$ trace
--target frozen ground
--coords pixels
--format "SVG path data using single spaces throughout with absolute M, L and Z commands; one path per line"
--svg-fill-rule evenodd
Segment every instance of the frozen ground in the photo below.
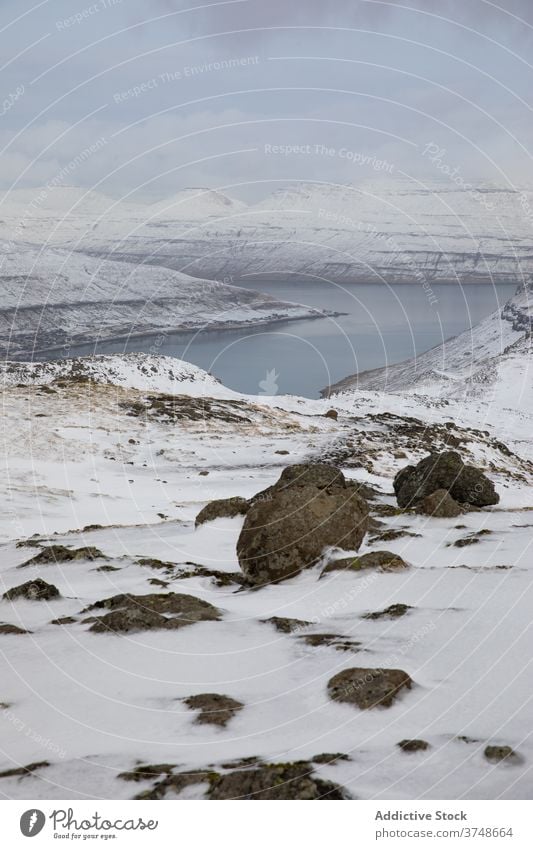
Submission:
M 531 634 L 533 511 L 529 418 L 502 444 L 501 430 L 477 399 L 474 414 L 462 403 L 437 398 L 352 390 L 329 400 L 312 401 L 294 397 L 245 397 L 226 389 L 199 369 L 170 359 L 133 355 L 3 369 L 1 592 L 38 577 L 58 587 L 62 597 L 48 601 L 0 601 L 0 621 L 28 630 L 29 634 L 0 633 L 3 670 L 0 685 L 1 773 L 41 762 L 31 773 L 0 777 L 3 798 L 129 798 L 152 787 L 155 779 L 133 783 L 118 776 L 140 764 L 167 764 L 175 773 L 208 767 L 224 773 L 223 764 L 252 756 L 274 763 L 307 759 L 322 753 L 344 753 L 349 759 L 316 766 L 316 773 L 341 784 L 356 798 L 531 798 L 533 775 Z M 219 519 L 194 529 L 194 518 L 207 501 L 232 495 L 250 496 L 276 480 L 284 466 L 305 459 L 326 459 L 340 464 L 349 477 L 372 484 L 380 491 L 371 512 L 388 529 L 412 534 L 383 542 L 368 535 L 361 551 L 386 548 L 401 555 L 411 566 L 402 573 L 331 573 L 319 580 L 320 566 L 278 585 L 252 591 L 204 574 L 206 569 L 238 573 L 235 546 L 243 518 Z M 447 520 L 393 512 L 392 477 L 404 464 L 449 445 L 487 471 L 502 497 L 499 506 Z M 171 592 L 187 593 L 210 602 L 222 611 L 220 621 L 201 622 L 176 630 L 114 635 L 90 632 L 81 611 L 93 602 L 120 593 Z M 390 708 L 364 711 L 328 700 L 326 682 L 334 673 L 349 666 L 402 668 L 416 684 Z M 235 698 L 245 706 L 224 728 L 199 724 L 181 699 L 194 694 L 216 692 Z M 96 546 L 103 558 L 23 565 L 52 542 L 72 548 Z M 355 641 L 351 651 L 306 644 L 305 635 L 328 633 Z M 520 756 L 515 762 L 489 763 L 482 753 L 488 744 L 510 745 Z M 263 620 L 273 616 L 297 618 L 312 623 L 293 633 L 281 633 Z M 401 619 L 363 618 L 398 602 L 412 607 Z M 405 753 L 396 744 L 405 739 L 422 738 L 431 745 L 425 752 Z M 457 548 L 452 543 L 478 530 L 490 531 L 472 545 Z M 182 795 L 201 799 L 206 783 L 187 786 Z M 50 624 L 60 617 L 72 617 L 70 624 Z M 323 416 L 333 406 L 339 419 Z

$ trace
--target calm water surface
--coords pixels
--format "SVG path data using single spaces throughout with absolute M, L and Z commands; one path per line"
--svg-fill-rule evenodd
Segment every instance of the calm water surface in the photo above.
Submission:
M 431 286 L 438 303 L 431 304 L 420 284 L 390 286 L 371 284 L 338 285 L 321 282 L 299 282 L 295 279 L 285 282 L 264 280 L 243 284 L 248 288 L 269 293 L 279 299 L 293 301 L 313 307 L 330 309 L 344 314 L 334 318 L 296 321 L 261 328 L 220 332 L 202 331 L 194 335 L 168 334 L 163 342 L 157 336 L 117 343 L 99 343 L 97 347 L 82 345 L 70 354 L 105 353 L 132 351 L 153 351 L 156 343 L 158 353 L 185 359 L 209 371 L 231 388 L 248 393 L 271 394 L 288 393 L 317 398 L 322 388 L 350 374 L 402 361 L 421 353 L 466 330 L 483 318 L 501 307 L 513 293 L 516 287 L 507 285 Z

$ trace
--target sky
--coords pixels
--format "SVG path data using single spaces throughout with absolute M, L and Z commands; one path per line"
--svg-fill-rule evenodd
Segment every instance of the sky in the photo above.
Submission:
M 230 0 L 224 2 L 157 0 L 3 0 L 0 10 L 2 89 L 0 93 L 0 184 L 4 190 L 40 187 L 50 182 L 81 185 L 124 200 L 157 200 L 187 187 L 211 187 L 252 203 L 287 183 L 307 181 L 342 184 L 374 180 L 473 182 L 484 180 L 507 186 L 533 185 L 533 4 L 527 0 L 461 0 L 386 2 L 379 0 L 337 0 L 328 4 L 314 0 Z

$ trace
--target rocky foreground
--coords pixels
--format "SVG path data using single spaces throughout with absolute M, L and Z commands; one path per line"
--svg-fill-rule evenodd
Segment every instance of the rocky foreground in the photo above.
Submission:
M 6 668 L 0 684 L 1 790 L 5 798 L 306 799 L 393 798 L 531 798 L 530 692 L 533 681 L 529 660 L 532 465 L 520 434 L 506 442 L 490 423 L 480 430 L 442 401 L 354 392 L 319 402 L 291 397 L 250 398 L 226 389 L 199 369 L 169 359 L 134 355 L 29 366 L 16 363 L 3 369 L 3 494 L 0 641 Z

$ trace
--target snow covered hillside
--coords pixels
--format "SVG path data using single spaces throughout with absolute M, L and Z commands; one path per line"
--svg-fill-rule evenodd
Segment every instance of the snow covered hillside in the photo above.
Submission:
M 424 184 L 391 177 L 371 180 L 356 187 L 321 184 L 300 184 L 283 188 L 261 202 L 249 207 L 212 189 L 189 189 L 153 205 L 113 201 L 94 192 L 68 187 L 42 190 L 15 190 L 0 200 L 0 237 L 70 247 L 163 265 L 200 277 L 215 279 L 282 274 L 306 275 L 335 281 L 444 282 L 509 281 L 519 283 L 532 266 L 531 214 L 533 193 L 529 187 L 514 189 L 484 183 L 463 187 L 442 180 Z
M 192 331 L 207 327 L 212 330 L 269 323 L 281 320 L 320 317 L 323 313 L 296 304 L 283 302 L 263 294 L 208 280 L 199 280 L 176 271 L 149 265 L 103 260 L 59 248 L 33 246 L 26 243 L 0 242 L 0 285 L 2 293 L 0 308 L 0 353 L 11 358 L 29 358 L 36 352 L 63 346 L 67 355 L 69 346 L 87 342 L 177 331 Z
M 423 184 L 413 180 L 383 177 L 351 187 L 317 183 L 283 187 L 264 200 L 249 207 L 211 189 L 189 189 L 159 203 L 146 205 L 116 202 L 82 190 L 56 188 L 53 203 L 47 191 L 36 212 L 26 194 L 10 193 L 0 203 L 0 237 L 69 246 L 90 252 L 164 265 L 205 279 L 230 279 L 291 274 L 341 282 L 420 282 L 430 286 L 432 282 L 521 282 L 532 269 L 533 256 L 531 230 L 533 193 L 529 187 L 513 188 L 484 184 L 458 186 L 452 181 L 438 180 Z
M 503 438 L 523 439 L 526 447 L 530 440 L 533 424 L 533 369 L 531 345 L 531 335 L 533 320 L 533 283 L 519 287 L 514 297 L 499 311 L 494 313 L 469 330 L 413 359 L 383 368 L 364 372 L 346 378 L 324 392 L 336 395 L 346 393 L 349 398 L 353 390 L 378 391 L 377 397 L 382 398 L 382 391 L 406 398 L 429 399 L 430 404 L 441 402 L 448 405 L 450 418 L 459 417 L 483 428 L 488 421 L 497 428 Z
M 533 467 L 517 441 L 512 451 L 489 423 L 483 432 L 439 399 L 353 391 L 317 402 L 295 397 L 247 397 L 227 390 L 198 368 L 173 360 L 138 354 L 34 365 L 6 364 L 3 369 L 3 473 L 0 483 L 4 507 L 0 518 L 1 568 L 0 645 L 5 663 L 0 692 L 0 790 L 6 798 L 216 798 L 221 786 L 267 764 L 274 781 L 292 769 L 319 798 L 531 798 L 533 748 L 528 697 L 533 685 L 528 632 L 531 615 L 531 524 Z M 404 560 L 403 568 L 321 573 L 321 563 L 284 582 L 253 589 L 243 584 L 235 549 L 244 516 L 194 523 L 206 503 L 229 496 L 248 498 L 275 482 L 285 465 L 318 460 L 338 464 L 349 479 L 364 484 L 373 521 L 359 554 L 386 549 Z M 469 511 L 456 518 L 437 518 L 399 509 L 391 492 L 395 472 L 431 452 L 451 447 L 488 474 L 502 499 L 496 507 Z M 405 669 L 413 683 L 390 707 L 361 710 L 328 697 L 327 679 L 348 667 Z M 118 634 L 99 630 L 98 612 L 106 598 L 143 595 L 146 605 L 188 603 L 194 617 L 187 627 L 161 627 L 161 615 L 148 611 L 153 627 Z M 41 601 L 9 594 L 20 585 L 42 588 Z M 496 762 L 487 747 L 510 747 L 515 754 Z

